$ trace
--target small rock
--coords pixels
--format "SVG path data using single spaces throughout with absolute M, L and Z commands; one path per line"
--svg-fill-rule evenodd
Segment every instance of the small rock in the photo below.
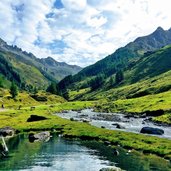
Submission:
M 64 110 L 60 113 L 68 113 L 70 111 Z
M 0 131 L 0 136 L 6 137 L 7 136 L 13 136 L 15 132 L 15 130 L 13 128 L 9 127 L 3 127 L 5 128 L 1 128 Z
M 105 128 L 105 126 L 101 126 L 101 128 Z
M 125 129 L 125 127 L 119 124 L 118 125 L 117 123 L 116 128 L 121 129 Z
M 79 120 L 74 118 L 70 118 L 70 121 L 79 121 Z
M 74 118 L 70 118 L 70 121 L 75 121 Z
M 87 123 L 89 123 L 91 121 L 87 119 L 82 119 L 82 122 Z
M 104 144 L 106 145 L 110 145 L 112 144 L 108 141 L 104 141 Z

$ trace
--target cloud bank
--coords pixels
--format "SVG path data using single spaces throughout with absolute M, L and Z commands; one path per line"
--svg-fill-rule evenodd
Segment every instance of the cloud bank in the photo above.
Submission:
M 114 52 L 118 48 L 125 45 L 130 41 L 132 41 L 137 37 L 151 33 L 159 26 L 161 26 L 165 29 L 171 28 L 171 24 L 170 20 L 171 16 L 171 12 L 169 4 L 170 0 L 138 0 L 140 1 L 132 0 L 35 0 L 0 0 L 0 37 L 10 44 L 16 45 L 29 52 L 31 52 L 40 58 L 50 56 L 59 61 L 63 61 L 68 63 L 82 66 L 86 66 L 95 62 Z

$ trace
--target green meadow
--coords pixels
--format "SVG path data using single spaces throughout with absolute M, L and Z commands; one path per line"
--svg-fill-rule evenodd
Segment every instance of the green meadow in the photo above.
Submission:
M 171 159 L 171 145 L 170 140 L 167 139 L 144 135 L 119 131 L 116 131 L 99 128 L 90 125 L 90 124 L 63 119 L 53 114 L 66 110 L 80 110 L 86 108 L 92 108 L 98 105 L 101 102 L 87 101 L 83 101 L 67 102 L 63 99 L 59 98 L 57 103 L 57 98 L 56 96 L 54 103 L 52 99 L 45 103 L 41 103 L 39 102 L 35 103 L 35 100 L 31 98 L 26 98 L 22 102 L 18 99 L 17 102 L 10 101 L 8 109 L 8 107 L 0 112 L 0 123 L 1 127 L 10 126 L 17 130 L 21 133 L 26 132 L 35 132 L 45 130 L 53 131 L 54 132 L 63 134 L 63 136 L 71 138 L 78 138 L 90 140 L 93 139 L 100 141 L 110 141 L 112 145 L 119 145 L 124 148 L 129 149 L 134 149 L 142 152 L 143 153 L 150 153 L 158 155 L 163 157 L 167 159 Z M 42 121 L 28 122 L 26 121 L 32 114 L 46 117 L 47 119 Z M 118 101 L 117 104 L 123 107 L 123 103 L 127 103 L 124 101 Z M 20 95 L 24 99 L 25 95 L 27 95 L 22 93 L 17 97 L 20 98 Z M 129 101 L 129 103 L 136 106 L 135 101 Z M 30 107 L 34 105 L 35 109 L 32 110 Z M 141 111 L 141 108 L 138 108 L 137 111 Z M 19 110 L 18 105 L 22 106 Z M 130 107 L 125 108 L 129 111 Z M 51 96 L 49 94 L 48 100 Z M 115 108 L 111 109 L 115 111 Z M 145 104 L 145 98 L 144 101 Z

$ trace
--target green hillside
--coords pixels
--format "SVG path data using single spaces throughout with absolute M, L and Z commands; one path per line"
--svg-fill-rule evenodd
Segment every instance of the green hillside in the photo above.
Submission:
M 151 78 L 158 75 L 168 71 L 171 70 L 171 45 L 167 46 L 165 46 L 165 47 L 157 51 L 152 53 L 151 55 L 145 56 L 138 61 L 136 65 L 131 68 L 129 68 L 125 71 L 130 74 L 127 75 L 127 79 L 129 79 L 131 83 L 134 83 L 139 81 L 139 80 Z
M 125 67 L 122 71 L 123 73 L 123 78 L 120 82 L 116 83 L 116 74 L 114 74 L 109 77 L 101 77 L 102 80 L 100 86 L 93 90 L 91 84 L 86 84 L 88 85 L 86 88 L 82 87 L 88 79 L 90 83 L 92 79 L 88 78 L 83 81 L 77 83 L 69 89 L 69 94 L 70 100 L 91 100 L 98 101 L 96 105 L 96 110 L 103 112 L 116 112 L 138 114 L 142 114 L 147 112 L 145 111 L 154 111 L 161 110 L 163 111 L 163 115 L 153 118 L 155 122 L 171 124 L 171 98 L 170 100 L 171 94 L 171 44 L 158 50 L 146 54 L 134 63 L 133 65 Z M 96 80 L 94 84 L 100 83 L 97 79 L 93 79 Z
M 75 88 L 79 89 L 81 88 L 85 88 L 89 87 L 90 79 L 92 79 L 95 77 L 104 77 L 104 79 L 106 79 L 114 74 L 115 74 L 121 70 L 124 70 L 128 68 L 132 68 L 140 59 L 150 55 L 151 54 L 156 50 L 157 50 L 167 45 L 171 44 L 171 29 L 166 31 L 159 27 L 156 31 L 151 34 L 150 35 L 138 38 L 135 41 L 128 44 L 124 47 L 120 48 L 117 50 L 112 54 L 92 65 L 87 67 L 82 70 L 77 74 L 69 78 L 68 80 L 66 79 L 60 82 L 59 85 L 60 88 L 67 88 L 71 89 Z
M 63 78 L 68 75 L 74 74 L 81 70 L 81 68 L 77 66 L 73 65 L 69 65 L 65 63 L 55 61 L 54 59 L 49 57 L 44 59 L 40 59 L 35 57 L 33 54 L 29 53 L 26 52 L 16 46 L 10 46 L 5 42 L 1 39 L 0 40 L 0 73 L 5 79 L 10 81 L 14 80 L 22 89 L 23 85 L 25 87 L 35 87 L 43 89 L 46 88 L 51 81 L 57 82 Z M 8 86 L 5 82 L 4 87 Z
M 70 100 L 78 99 L 83 100 L 94 100 L 107 99 L 111 100 L 124 99 L 128 99 L 132 98 L 139 97 L 151 94 L 156 94 L 164 92 L 171 90 L 171 71 L 166 72 L 158 76 L 142 81 L 129 85 L 124 85 L 107 89 L 108 83 L 106 83 L 106 87 L 104 85 L 103 88 L 98 89 L 95 91 L 91 91 L 91 89 L 89 88 L 77 90 L 70 90 Z
M 33 86 L 33 85 L 40 88 L 47 87 L 48 83 L 48 79 L 41 73 L 39 69 L 30 64 L 26 64 L 26 63 L 20 60 L 17 59 L 19 58 L 16 58 L 15 54 L 8 52 L 2 52 L 1 50 L 0 54 L 1 66 L 0 70 L 2 75 L 8 80 L 10 81 L 14 80 L 18 85 L 19 86 Z
M 105 58 L 93 65 L 85 68 L 76 75 L 67 77 L 61 81 L 60 81 L 58 85 L 61 89 L 64 88 L 64 91 L 69 90 L 69 100 L 94 100 L 107 99 L 114 100 L 122 98 L 132 98 L 139 97 L 151 94 L 155 94 L 167 91 L 171 89 L 171 78 L 170 74 L 171 70 L 171 45 L 161 46 L 166 44 L 170 44 L 170 38 L 171 30 L 165 31 L 159 27 L 155 32 L 148 36 L 138 38 L 124 47 L 119 49 L 111 56 Z M 118 65 L 118 62 L 124 65 L 119 65 L 117 69 L 114 65 Z M 108 67 L 102 72 L 100 70 L 104 68 L 104 66 Z M 88 75 L 89 72 L 92 75 Z

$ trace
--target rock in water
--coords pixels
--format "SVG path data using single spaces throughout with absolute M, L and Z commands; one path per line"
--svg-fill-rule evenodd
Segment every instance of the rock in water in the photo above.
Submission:
M 50 132 L 46 131 L 45 132 L 41 132 L 36 134 L 30 133 L 29 136 L 29 140 L 30 142 L 39 141 L 47 141 L 45 140 L 49 139 L 50 135 Z
M 121 129 L 125 129 L 125 127 L 119 124 L 116 124 L 116 128 Z
M 143 127 L 140 132 L 141 133 L 150 134 L 159 135 L 163 135 L 164 134 L 164 130 L 157 128 L 147 127 Z
M 31 115 L 27 120 L 27 122 L 32 122 L 37 121 L 46 120 L 47 118 L 43 116 L 33 115 Z
M 7 136 L 13 136 L 15 132 L 15 130 L 13 128 L 9 127 L 3 127 L 5 128 L 1 128 L 0 131 L 0 136 L 6 137 Z

